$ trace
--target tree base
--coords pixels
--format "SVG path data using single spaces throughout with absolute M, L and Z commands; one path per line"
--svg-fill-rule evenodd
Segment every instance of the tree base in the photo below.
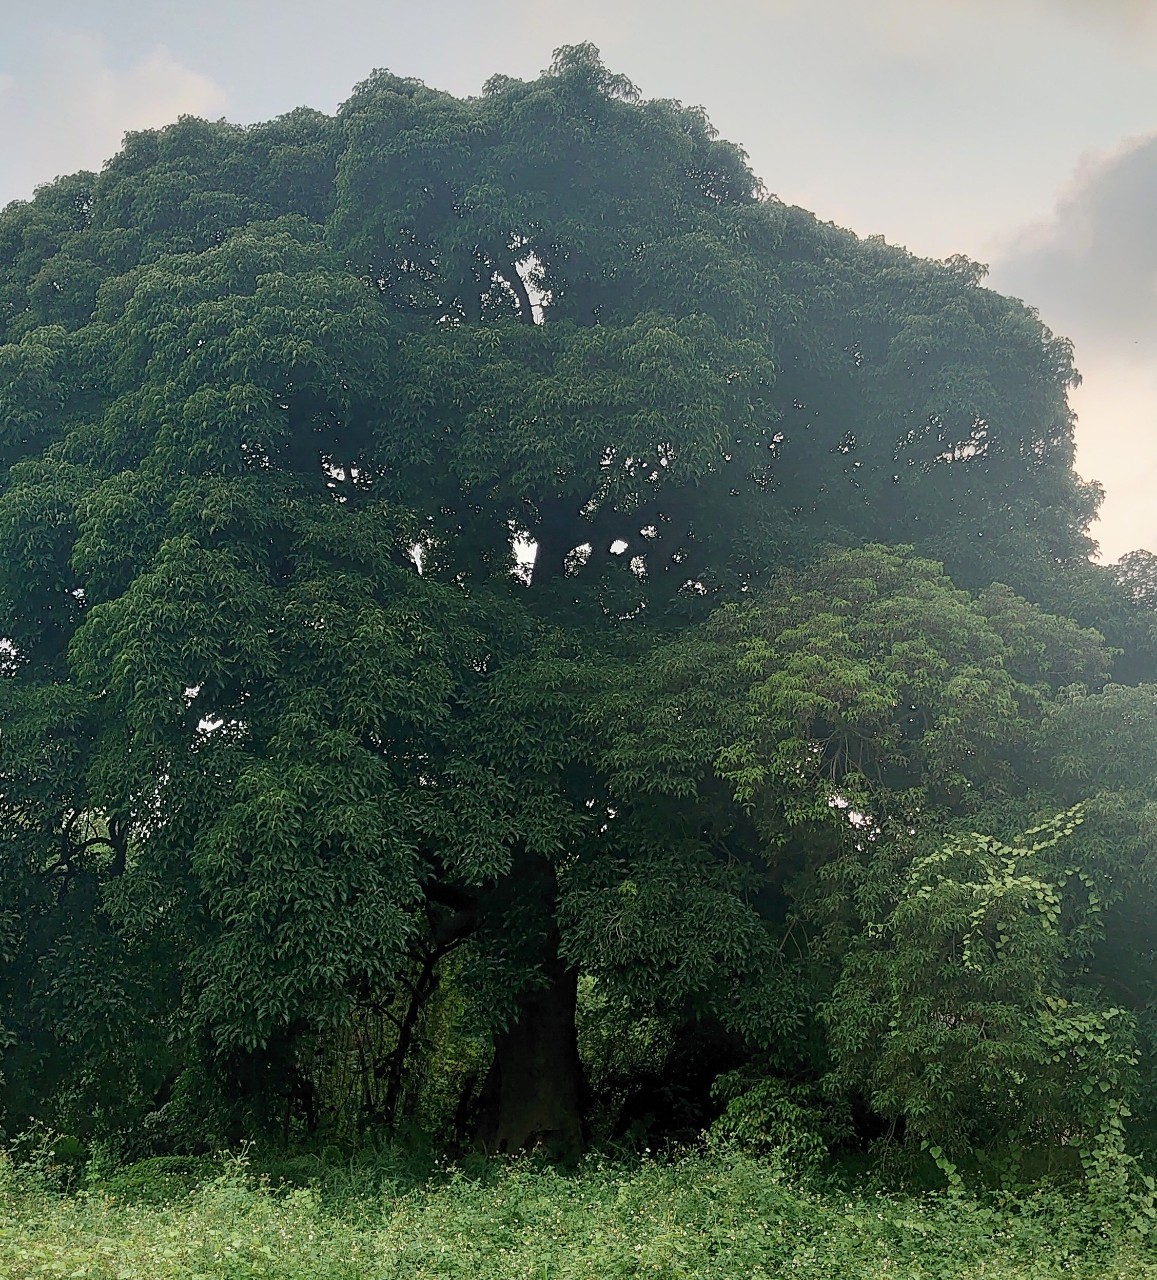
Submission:
M 482 1091 L 482 1115 L 477 1134 L 479 1145 L 490 1153 L 511 1153 L 541 1147 L 554 1158 L 575 1159 L 584 1149 L 582 1102 L 584 1091 L 583 1071 L 578 1053 L 575 1020 L 577 1004 L 577 972 L 556 961 L 550 966 L 550 980 L 545 987 L 526 993 L 519 1001 L 519 1016 L 513 1025 L 497 1039 L 494 1059 Z

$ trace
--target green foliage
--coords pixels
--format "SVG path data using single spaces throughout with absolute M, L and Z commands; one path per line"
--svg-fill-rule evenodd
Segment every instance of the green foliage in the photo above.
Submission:
M 210 1181 L 220 1173 L 220 1160 L 211 1157 L 156 1156 L 107 1173 L 104 1177 L 88 1178 L 89 1185 L 119 1200 L 139 1204 L 166 1204 L 184 1199 L 190 1192 Z
M 1121 1070 L 1108 1093 L 1124 1107 L 1133 1017 L 1149 1000 L 1128 911 L 1148 912 L 1151 774 L 1138 767 L 1147 692 L 1103 686 L 1156 654 L 1142 559 L 1106 576 L 1086 563 L 1098 493 L 1072 472 L 1071 351 L 1024 306 L 984 289 L 972 263 L 927 263 L 767 199 L 740 150 L 717 137 L 701 111 L 641 96 L 587 44 L 563 49 L 538 80 L 496 79 L 465 101 L 383 72 L 362 83 L 333 119 L 305 109 L 252 129 L 194 120 L 131 136 L 100 173 L 66 177 L 0 216 L 0 1122 L 15 1130 L 37 1115 L 79 1136 L 120 1131 L 136 1151 L 412 1123 L 439 1129 L 474 1096 L 514 1146 L 580 1128 L 575 970 L 595 980 L 607 1023 L 585 1046 L 611 1073 L 606 1027 L 702 1028 L 780 1073 L 812 1079 L 853 1059 L 834 1011 L 864 984 L 904 993 L 912 1008 L 1000 1007 L 972 1094 L 946 1103 L 876 1026 L 855 1077 L 885 1113 L 967 1133 L 1024 1078 L 1059 1090 L 1053 1127 L 1109 1132 L 1085 1107 L 1077 1049 Z M 1014 831 L 1087 798 L 1070 870 L 958 837 L 963 830 Z M 955 1044 L 937 1020 L 899 1035 Z M 421 1062 L 446 1068 L 442 1090 L 422 1084 Z M 1120 702 L 1132 706 L 1128 742 L 1112 719 Z M 1127 970 L 1128 1002 L 1106 994 Z M 1036 1071 L 1048 1036 L 1058 1061 Z
M 814 1086 L 794 1086 L 778 1078 L 757 1078 L 745 1069 L 722 1074 L 713 1087 L 714 1096 L 725 1103 L 724 1111 L 708 1130 L 708 1144 L 737 1148 L 763 1158 L 772 1157 L 796 1175 L 817 1171 L 826 1164 L 836 1149 L 852 1137 L 852 1124 L 845 1105 L 825 1099 Z
M 864 920 L 824 1010 L 839 1085 L 862 1089 L 880 1114 L 906 1120 L 911 1130 L 957 1157 L 978 1147 L 1070 1144 L 1089 1153 L 1118 1133 L 1133 1088 L 1137 1058 L 1135 1021 L 1127 1012 L 1073 983 L 1066 970 L 1099 903 L 1080 870 L 1056 861 L 1057 849 L 1084 819 L 1077 809 L 1030 830 L 1011 844 L 970 833 L 892 867 L 881 850 L 856 880 L 854 906 Z
M 638 1097 L 639 1090 L 653 1089 L 663 1080 L 680 1030 L 672 1022 L 652 1014 L 641 1013 L 635 1002 L 611 995 L 587 974 L 580 979 L 577 1024 L 579 1049 L 593 1102 L 591 1119 L 595 1137 L 603 1142 L 620 1134 L 625 1107 Z M 646 1113 L 636 1119 L 638 1135 L 646 1139 Z
M 222 1278 L 317 1280 L 363 1277 L 473 1277 L 502 1280 L 514 1275 L 700 1277 L 734 1280 L 787 1274 L 818 1278 L 835 1274 L 934 1277 L 991 1274 L 1014 1280 L 1118 1276 L 1139 1280 L 1157 1274 L 1152 1246 L 1106 1218 L 1095 1204 L 1055 1191 L 1025 1197 L 905 1197 L 800 1189 L 775 1168 L 733 1153 L 627 1166 L 589 1162 L 573 1176 L 528 1164 L 484 1167 L 468 1177 L 458 1169 L 418 1182 L 387 1160 L 358 1174 L 347 1167 L 321 1164 L 306 1185 L 277 1184 L 257 1175 L 254 1166 L 234 1159 L 206 1172 L 199 1185 L 158 1203 L 144 1176 L 128 1171 L 136 1183 L 65 1198 L 34 1190 L 13 1196 L 7 1165 L 0 1165 L 0 1191 L 4 1208 L 2 1273 L 14 1280 L 73 1274 L 156 1280 L 201 1275 Z

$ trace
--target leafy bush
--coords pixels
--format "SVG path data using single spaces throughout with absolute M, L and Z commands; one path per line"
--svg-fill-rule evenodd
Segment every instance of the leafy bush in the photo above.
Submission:
M 102 1191 L 119 1199 L 141 1204 L 164 1204 L 185 1196 L 195 1188 L 210 1180 L 219 1169 L 219 1162 L 209 1157 L 159 1156 L 142 1160 L 104 1177 L 99 1184 Z
M 823 1100 L 813 1085 L 794 1085 L 777 1078 L 755 1078 L 746 1071 L 733 1071 L 719 1077 L 713 1090 L 715 1096 L 726 1103 L 723 1113 L 709 1129 L 709 1140 L 714 1144 L 732 1144 L 753 1155 L 777 1157 L 787 1169 L 802 1172 L 813 1171 L 825 1163 L 833 1149 L 852 1135 L 846 1105 L 834 1105 Z
M 1069 976 L 1086 931 L 1098 913 L 1097 898 L 1081 872 L 1057 853 L 1082 820 L 1078 810 L 1062 814 L 1008 843 L 976 833 L 953 837 L 930 851 L 913 857 L 875 849 L 852 894 L 865 926 L 848 950 L 843 969 L 823 1013 L 836 1063 L 831 1081 L 840 1090 L 861 1089 L 879 1113 L 903 1122 L 949 1165 L 977 1148 L 1068 1145 L 1081 1150 L 1088 1171 L 1103 1178 L 1124 1162 L 1124 1122 L 1136 1080 L 1136 1028 L 1133 1016 L 1079 985 Z

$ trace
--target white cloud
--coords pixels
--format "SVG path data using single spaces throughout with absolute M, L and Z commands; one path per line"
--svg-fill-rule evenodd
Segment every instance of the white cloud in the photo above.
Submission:
M 1107 155 L 1085 157 L 1048 219 L 1021 230 L 993 267 L 1000 286 L 1032 300 L 1052 326 L 1070 334 L 1085 349 L 1112 353 L 1118 358 L 1157 363 L 1157 240 L 1153 233 L 1153 210 L 1157 202 L 1157 135 L 1130 140 Z
M 1103 482 L 1107 495 L 1100 523 L 1094 530 L 1107 560 L 1139 546 L 1157 551 L 1157 512 L 1152 495 L 1157 489 L 1157 239 L 1154 235 L 1152 211 L 1157 204 L 1157 134 L 1128 140 L 1110 152 L 1085 156 L 1061 194 L 1050 216 L 1020 230 L 993 264 L 992 281 L 996 288 L 1031 300 L 1051 328 L 1072 338 L 1084 382 L 1072 397 L 1077 414 L 1078 471 Z
M 0 162 L 0 206 L 15 198 L 27 198 L 35 187 L 62 174 L 99 167 L 118 147 L 125 131 L 168 124 L 182 114 L 217 116 L 226 108 L 227 93 L 211 79 L 181 64 L 164 46 L 157 46 L 134 64 L 121 68 L 111 64 L 104 42 L 90 31 L 58 28 L 44 38 L 37 57 L 17 74 L 0 77 L 0 123 L 6 143 Z

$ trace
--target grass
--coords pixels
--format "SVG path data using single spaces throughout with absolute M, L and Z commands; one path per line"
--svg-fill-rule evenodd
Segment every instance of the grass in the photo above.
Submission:
M 794 1185 L 774 1165 L 735 1155 L 700 1155 L 620 1166 L 591 1160 L 570 1174 L 528 1161 L 441 1172 L 418 1183 L 381 1165 L 317 1166 L 305 1186 L 258 1176 L 242 1161 L 219 1163 L 198 1183 L 196 1169 L 155 1161 L 73 1194 L 58 1194 L 0 1164 L 0 1278 L 84 1276 L 99 1280 L 265 1280 L 434 1280 L 601 1280 L 613 1277 L 701 1278 L 705 1280 L 758 1280 L 881 1277 L 1019 1280 L 1066 1276 L 1157 1280 L 1157 1247 L 1121 1228 L 1109 1228 L 1088 1205 L 1045 1191 L 1016 1200 L 858 1195 Z M 300 1162 L 290 1171 L 298 1180 L 310 1172 Z

